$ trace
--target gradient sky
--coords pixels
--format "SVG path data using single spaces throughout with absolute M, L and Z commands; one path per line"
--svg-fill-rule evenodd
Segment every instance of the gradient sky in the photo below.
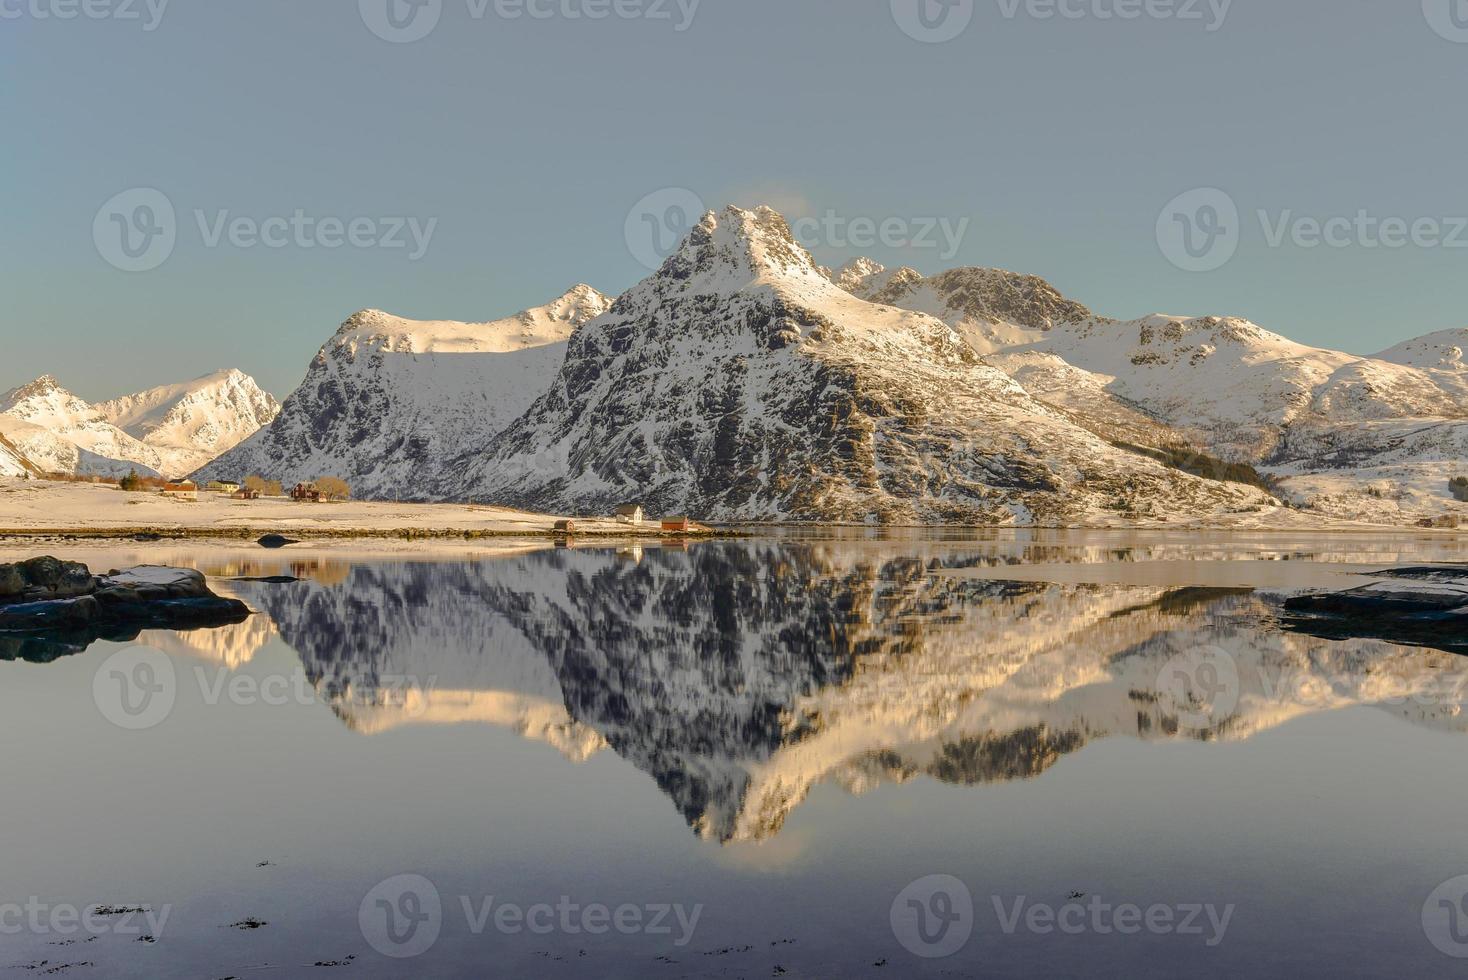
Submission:
M 1270 247 L 1254 213 L 1417 219 L 1468 215 L 1468 133 L 1461 124 L 1468 46 L 1435 33 L 1418 0 L 1235 0 L 1219 30 L 1181 19 L 1099 19 L 1117 0 L 1070 0 L 1083 18 L 1005 17 L 1006 0 L 977 0 L 971 25 L 947 43 L 920 43 L 900 30 L 888 0 L 702 0 L 688 30 L 645 18 L 600 20 L 472 18 L 468 0 L 445 0 L 437 30 L 415 43 L 391 44 L 370 32 L 355 0 L 172 0 L 152 32 L 141 21 L 35 18 L 67 0 L 0 0 L 0 61 L 4 142 L 0 391 L 47 371 L 90 399 L 239 366 L 281 396 L 296 386 L 316 349 L 353 310 L 372 306 L 415 318 L 490 319 L 545 301 L 579 280 L 616 293 L 644 276 L 623 231 L 636 202 L 663 187 L 690 187 L 709 205 L 769 203 L 797 215 L 970 220 L 960 249 L 815 247 L 818 259 L 836 264 L 860 252 L 932 273 L 956 265 L 993 265 L 1041 275 L 1100 313 L 1126 318 L 1153 312 L 1241 315 L 1307 343 L 1369 353 L 1416 334 L 1468 324 L 1464 287 L 1468 248 Z M 193 210 L 234 215 L 439 219 L 426 256 L 410 262 L 404 250 L 207 247 Z M 1238 254 L 1217 272 L 1181 272 L 1158 249 L 1157 216 L 1172 197 L 1199 186 L 1226 189 L 1244 213 Z M 98 255 L 92 223 L 104 201 L 135 186 L 161 189 L 178 210 L 178 245 L 165 263 L 150 272 L 122 273 Z

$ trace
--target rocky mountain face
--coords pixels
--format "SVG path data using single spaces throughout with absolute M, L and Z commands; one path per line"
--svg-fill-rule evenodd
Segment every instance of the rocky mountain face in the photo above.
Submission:
M 81 475 L 122 476 L 135 469 L 142 475 L 182 476 L 254 432 L 275 413 L 274 398 L 259 389 L 252 379 L 238 371 L 223 371 L 192 382 L 166 386 L 93 406 L 69 391 L 49 374 L 0 396 L 0 435 L 42 471 Z
M 608 310 L 612 301 L 587 285 L 580 285 L 548 304 L 491 323 L 428 322 L 408 320 L 375 310 L 361 311 L 347 320 L 315 357 L 302 384 L 287 398 L 276 421 L 199 471 L 199 479 L 241 479 L 251 474 L 292 484 L 326 475 L 346 479 L 358 499 L 420 500 L 432 497 L 429 480 L 447 473 L 450 461 L 505 427 L 526 410 L 560 370 L 569 336 L 582 324 Z M 458 499 L 468 494 L 454 492 L 446 496 Z
M 259 388 L 254 379 L 238 370 L 223 370 L 193 381 L 160 387 L 98 404 L 95 409 L 110 423 L 161 453 L 171 474 L 189 473 L 231 448 L 272 422 L 281 408 L 273 396 Z
M 624 294 L 608 313 L 585 324 L 572 335 L 560 371 L 526 413 L 496 437 L 473 444 L 433 484 L 436 497 L 474 497 L 539 510 L 592 513 L 635 499 L 662 513 L 680 511 L 715 520 L 829 520 L 860 523 L 1068 523 L 1150 513 L 1210 515 L 1271 506 L 1268 495 L 1250 487 L 1198 479 L 1116 447 L 987 364 L 953 328 L 933 316 L 864 301 L 833 283 L 793 238 L 783 218 L 773 211 L 731 209 L 707 215 L 657 273 Z
M 307 675 L 346 724 L 367 732 L 406 724 L 496 724 L 554 745 L 574 761 L 607 747 L 650 775 L 698 835 L 721 842 L 771 838 L 816 785 L 834 784 L 854 793 L 924 777 L 962 785 L 1036 778 L 1067 755 L 1105 738 L 1214 742 L 1242 740 L 1313 713 L 1373 704 L 1414 724 L 1463 735 L 1468 726 L 1457 710 L 1468 676 L 1462 658 L 1370 640 L 1335 641 L 1259 628 L 1275 607 L 1247 590 L 1008 582 L 964 573 L 994 564 L 993 554 L 922 545 L 906 555 L 808 544 L 730 542 L 677 550 L 546 550 L 490 562 L 356 566 L 340 581 L 273 586 L 238 583 L 302 658 Z M 1201 703 L 1179 677 L 1205 662 L 1217 672 L 1218 694 Z

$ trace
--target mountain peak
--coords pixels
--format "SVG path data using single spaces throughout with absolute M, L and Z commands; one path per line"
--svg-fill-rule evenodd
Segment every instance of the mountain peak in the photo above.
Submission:
M 736 291 L 753 282 L 781 280 L 810 280 L 829 284 L 808 251 L 796 241 L 785 218 L 771 207 L 761 206 L 751 211 L 730 205 L 721 212 L 709 211 L 690 232 L 678 249 L 666 262 L 655 278 L 680 282 L 701 293 L 726 293 Z

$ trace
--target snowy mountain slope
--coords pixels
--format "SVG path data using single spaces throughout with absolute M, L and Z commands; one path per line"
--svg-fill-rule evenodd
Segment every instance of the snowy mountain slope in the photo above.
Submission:
M 426 499 L 428 479 L 470 446 L 505 427 L 528 408 L 561 367 L 567 339 L 576 327 L 606 310 L 612 301 L 587 285 L 579 285 L 550 303 L 495 322 L 475 324 L 441 321 L 412 321 L 369 309 L 351 316 L 319 352 L 300 387 L 288 398 L 274 422 L 200 470 L 197 477 L 238 479 L 253 474 L 290 484 L 326 475 L 345 479 L 359 499 Z
M 28 459 L 21 450 L 8 440 L 4 435 L 0 433 L 0 477 L 16 477 L 39 476 L 44 472 Z
M 46 375 L 0 396 L 0 416 L 6 417 L 6 436 L 39 466 L 49 471 L 95 475 L 116 475 L 120 463 L 136 464 L 155 473 L 165 467 L 161 453 L 113 425 L 94 407 L 61 386 L 53 376 Z M 45 435 L 35 432 L 34 428 L 44 430 Z M 16 421 L 33 428 L 17 426 Z
M 586 324 L 571 338 L 564 365 L 547 392 L 509 429 L 464 454 L 435 485 L 438 496 L 476 497 L 512 506 L 589 513 L 635 498 L 660 512 L 687 511 L 707 519 L 782 519 L 862 522 L 1061 523 L 1124 513 L 1207 514 L 1268 505 L 1268 497 L 1250 488 L 1195 479 L 1109 445 L 983 362 L 951 328 L 933 317 L 863 301 L 835 284 L 819 270 L 776 211 L 731 209 L 706 215 L 662 269 L 621 297 L 609 313 Z
M 156 470 L 136 461 L 112 459 L 92 453 L 45 428 L 0 412 L 0 435 L 42 472 L 48 473 L 119 478 L 134 470 L 144 476 L 160 476 Z
M 1454 398 L 1460 410 L 1468 414 L 1468 359 L 1464 356 L 1468 348 L 1468 329 L 1456 329 L 1429 334 L 1397 345 L 1376 355 L 1373 359 L 1423 370 L 1431 380 Z
M 95 408 L 104 419 L 156 450 L 170 473 L 181 474 L 193 471 L 250 436 L 274 419 L 280 410 L 277 401 L 245 373 L 231 368 L 182 384 L 167 385 L 98 404 Z

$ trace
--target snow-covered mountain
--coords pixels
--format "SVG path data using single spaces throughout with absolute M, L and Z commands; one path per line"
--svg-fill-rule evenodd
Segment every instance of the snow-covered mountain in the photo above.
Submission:
M 113 476 L 126 473 L 133 466 L 154 474 L 164 468 L 164 459 L 160 453 L 113 425 L 96 408 L 66 389 L 51 375 L 44 376 L 0 396 L 0 433 L 36 464 L 49 472 Z
M 243 441 L 276 418 L 280 407 L 273 396 L 259 388 L 252 377 L 231 368 L 182 384 L 167 385 L 98 404 L 94 407 L 104 419 L 158 452 L 170 474 L 185 474 L 196 469 Z
M 118 477 L 134 470 L 143 475 L 183 476 L 258 429 L 277 410 L 273 399 L 240 371 L 222 371 L 196 381 L 159 388 L 93 406 L 63 387 L 51 374 L 0 395 L 0 434 L 43 472 Z
M 347 320 L 315 357 L 302 384 L 287 398 L 276 421 L 199 471 L 198 479 L 240 479 L 253 474 L 290 484 L 326 475 L 346 479 L 356 497 L 367 499 L 426 499 L 429 479 L 446 473 L 449 462 L 513 422 L 550 383 L 560 368 L 571 332 L 608 309 L 612 301 L 587 285 L 578 285 L 548 304 L 491 323 L 429 322 L 408 320 L 373 310 L 361 311 Z
M 960 333 L 976 351 L 1038 398 L 1066 410 L 1094 432 L 1118 432 L 1127 442 L 1188 444 L 1230 460 L 1252 463 L 1278 476 L 1297 503 L 1315 503 L 1333 516 L 1397 520 L 1438 514 L 1455 508 L 1446 480 L 1462 470 L 1468 442 L 1468 367 L 1463 360 L 1468 331 L 1447 331 L 1410 341 L 1371 357 L 1301 345 L 1240 318 L 1155 316 L 1125 322 L 1099 317 L 1041 280 L 998 270 L 960 269 L 929 278 L 907 268 L 889 271 L 869 260 L 856 260 L 831 278 L 857 296 L 938 316 Z
M 732 208 L 705 216 L 661 270 L 623 295 L 609 313 L 585 324 L 572 336 L 559 374 L 525 415 L 494 439 L 481 441 L 442 472 L 433 487 L 440 497 L 471 497 L 542 510 L 594 513 L 635 498 L 657 512 L 686 511 L 708 519 L 771 519 L 1002 524 L 1099 520 L 1125 514 L 1208 515 L 1271 506 L 1270 497 L 1254 488 L 1199 479 L 1115 447 L 984 362 L 953 328 L 931 316 L 864 301 L 834 284 L 796 241 L 779 213 Z

